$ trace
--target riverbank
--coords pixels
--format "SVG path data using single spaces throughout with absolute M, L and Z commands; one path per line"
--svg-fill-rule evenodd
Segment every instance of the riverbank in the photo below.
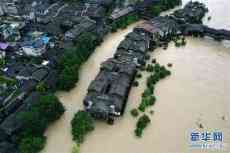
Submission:
M 33 92 L 53 92 L 57 90 L 70 90 L 78 80 L 78 70 L 94 50 L 96 46 L 102 41 L 103 37 L 110 29 L 106 21 L 114 7 L 114 1 L 86 1 L 78 3 L 66 2 L 42 1 L 38 3 L 31 1 L 27 1 L 24 3 L 12 2 L 8 8 L 8 2 L 11 0 L 5 0 L 0 8 L 0 18 L 3 19 L 1 31 L 1 52 L 2 50 L 1 70 L 3 78 L 1 86 L 2 90 L 0 99 L 4 102 L 0 106 L 0 112 L 1 132 L 4 137 L 1 141 L 1 148 L 2 152 L 15 152 L 17 148 L 27 148 L 25 152 L 33 152 L 28 150 L 35 148 L 40 151 L 44 144 L 39 146 L 31 147 L 32 145 L 22 146 L 18 144 L 22 141 L 15 138 L 25 129 L 23 122 L 27 122 L 17 118 L 22 111 L 23 107 L 22 103 L 31 97 Z M 140 12 L 139 8 L 146 9 L 157 3 L 163 8 L 158 11 L 161 11 L 173 7 L 178 1 L 162 1 L 144 1 L 137 4 L 134 10 Z M 117 20 L 121 17 L 129 15 L 130 12 L 119 11 Z M 38 132 L 32 132 L 33 136 L 27 137 L 30 141 Z M 9 83 L 7 77 L 17 84 Z M 32 111 L 30 117 L 34 115 L 36 111 Z M 10 151 L 6 148 L 14 149 L 14 151 Z M 33 108 L 30 104 L 28 110 Z M 5 139 L 6 132 L 7 134 L 8 139 Z M 124 21 L 125 24 L 132 23 Z M 17 93 L 20 88 L 21 93 Z M 12 132 L 7 132 L 9 128 Z M 27 143 L 32 143 L 35 141 L 31 141 Z M 85 44 L 90 41 L 89 45 Z M 11 91 L 15 93 L 11 95 Z M 31 101 L 37 101 L 33 99 Z
M 172 74 L 169 78 L 162 81 L 157 85 L 156 90 L 157 101 L 154 107 L 154 115 L 150 116 L 152 124 L 146 129 L 142 139 L 136 139 L 133 133 L 136 122 L 130 114 L 130 110 L 137 107 L 141 99 L 141 95 L 145 88 L 145 83 L 148 73 L 144 72 L 143 77 L 139 80 L 140 86 L 131 90 L 124 117 L 118 119 L 114 125 L 110 126 L 105 123 L 97 122 L 95 131 L 88 135 L 85 143 L 81 145 L 81 153 L 134 153 L 145 151 L 147 153 L 157 152 L 160 153 L 179 153 L 184 152 L 201 153 L 205 152 L 210 153 L 228 153 L 230 149 L 226 145 L 223 152 L 219 150 L 213 151 L 208 150 L 206 151 L 193 149 L 189 147 L 190 137 L 191 130 L 207 131 L 208 130 L 219 130 L 223 132 L 224 136 L 224 143 L 228 145 L 230 143 L 229 130 L 230 125 L 229 120 L 230 113 L 228 108 L 230 107 L 228 102 L 230 98 L 226 92 L 229 91 L 229 77 L 230 73 L 225 71 L 225 65 L 230 64 L 228 59 L 230 58 L 229 48 L 225 48 L 219 43 L 210 40 L 187 38 L 187 46 L 180 48 L 176 48 L 172 42 L 166 51 L 160 48 L 156 50 L 151 56 L 156 59 L 160 64 L 167 65 L 169 62 L 174 64 L 171 70 Z M 198 128 L 200 123 L 205 127 L 202 129 Z M 98 140 L 109 140 L 99 144 Z M 224 115 L 227 120 L 221 120 Z
M 181 48 L 175 48 L 173 44 L 170 44 L 168 50 L 158 49 L 151 56 L 155 58 L 162 64 L 166 65 L 168 62 L 173 63 L 172 74 L 170 78 L 163 81 L 157 87 L 156 93 L 159 98 L 154 109 L 155 113 L 151 118 L 153 124 L 146 129 L 144 137 L 140 140 L 135 138 L 132 131 L 135 127 L 135 122 L 129 112 L 132 108 L 137 107 L 140 101 L 141 94 L 145 88 L 145 82 L 146 74 L 140 81 L 141 86 L 132 89 L 129 98 L 126 111 L 123 118 L 119 118 L 114 126 L 109 126 L 105 123 L 101 123 L 97 122 L 95 131 L 87 137 L 87 139 L 81 147 L 81 153 L 126 153 L 141 152 L 150 153 L 154 152 L 163 153 L 185 152 L 200 153 L 206 151 L 194 150 L 188 146 L 190 139 L 189 135 L 191 130 L 200 130 L 198 124 L 201 123 L 204 125 L 204 131 L 216 129 L 224 132 L 224 143 L 230 144 L 229 133 L 229 118 L 230 114 L 228 101 L 230 100 L 227 91 L 229 91 L 229 73 L 225 68 L 229 63 L 229 50 L 220 43 L 205 39 L 198 39 L 188 38 L 186 46 Z M 62 132 L 66 129 L 60 128 L 59 132 L 53 131 L 53 146 L 48 153 L 69 153 L 62 150 L 68 141 L 62 140 L 66 135 L 59 136 L 61 142 L 56 143 L 55 135 Z M 62 102 L 66 103 L 80 101 L 79 94 L 79 90 L 75 89 L 69 93 L 63 93 L 59 96 Z M 218 16 L 219 12 L 216 12 L 217 16 L 212 16 L 213 19 L 208 23 L 215 22 L 215 18 L 223 19 L 223 16 Z M 211 11 L 215 11 L 215 6 L 208 6 Z M 213 151 L 207 150 L 206 152 L 219 153 L 223 151 Z M 78 107 L 82 108 L 82 101 L 74 107 Z M 226 147 L 224 152 L 229 153 L 229 148 Z M 92 68 L 86 71 L 94 71 Z M 100 142 L 99 140 L 110 140 Z M 222 24 L 219 27 L 227 26 Z
M 47 138 L 47 144 L 43 152 L 44 153 L 69 153 L 71 150 L 73 142 L 72 143 L 71 129 L 71 125 L 70 123 L 74 115 L 79 109 L 83 109 L 83 100 L 87 92 L 88 85 L 95 77 L 99 71 L 101 63 L 107 59 L 112 57 L 115 52 L 117 47 L 127 34 L 131 32 L 141 21 L 140 22 L 133 24 L 129 26 L 125 29 L 112 34 L 107 35 L 103 42 L 101 46 L 97 47 L 94 53 L 90 57 L 85 64 L 81 67 L 78 85 L 72 90 L 68 92 L 58 92 L 57 95 L 65 107 L 66 111 L 62 118 L 49 127 L 46 133 Z

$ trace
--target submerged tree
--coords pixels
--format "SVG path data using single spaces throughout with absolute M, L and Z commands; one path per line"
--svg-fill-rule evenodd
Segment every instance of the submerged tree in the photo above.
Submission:
M 85 135 L 94 130 L 95 126 L 94 128 L 94 121 L 90 114 L 88 112 L 84 111 L 78 111 L 75 115 L 72 121 L 71 120 L 72 128 L 72 132 L 73 140 L 77 142 L 75 143 L 83 143 L 85 136 Z
M 75 143 L 72 149 L 72 152 L 70 153 L 80 153 L 80 145 L 77 143 Z
M 148 123 L 149 125 L 151 121 L 150 118 L 146 115 L 145 114 L 143 115 L 139 118 L 137 123 L 136 126 L 135 133 L 137 137 L 141 137 L 143 133 L 143 131 L 148 125 Z

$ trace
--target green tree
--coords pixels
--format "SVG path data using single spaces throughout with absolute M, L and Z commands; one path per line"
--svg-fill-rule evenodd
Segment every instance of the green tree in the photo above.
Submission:
M 162 6 L 160 5 L 154 5 L 147 8 L 148 13 L 149 11 L 152 15 L 156 16 L 160 15 L 160 14 L 163 10 L 162 11 Z
M 19 149 L 20 153 L 38 153 L 44 146 L 46 141 L 45 137 L 38 137 L 28 136 L 30 137 L 23 138 L 20 143 L 19 145 Z
M 76 143 L 75 143 L 72 149 L 72 153 L 80 153 L 80 145 Z
M 65 51 L 63 56 L 62 57 L 58 66 L 59 74 L 58 78 L 57 87 L 60 90 L 67 90 L 67 91 L 74 87 L 75 85 L 78 81 L 78 72 L 80 68 L 80 67 L 89 57 L 96 47 L 98 45 L 103 41 L 95 35 L 97 34 L 93 33 L 86 32 L 82 34 L 75 40 L 74 41 L 75 46 L 66 50 Z
M 47 91 L 47 86 L 43 83 L 45 82 L 41 82 L 36 86 L 36 90 L 39 92 L 42 92 L 43 93 Z
M 94 121 L 90 114 L 88 112 L 82 111 L 78 111 L 75 115 L 71 123 L 72 125 L 72 130 L 73 140 L 77 142 L 78 143 L 82 143 L 84 140 L 85 135 L 94 130 L 95 126 L 94 128 Z
M 133 117 L 137 117 L 139 114 L 139 113 L 137 109 L 132 109 L 130 112 Z
M 42 135 L 44 131 L 47 127 L 48 123 L 48 120 L 46 118 L 42 117 L 42 113 L 41 115 L 40 112 L 36 109 L 31 110 L 33 111 L 23 112 L 21 113 L 20 116 L 22 119 L 24 126 L 23 134 L 21 135 L 27 135 L 25 136 L 30 135 Z
M 141 116 L 138 120 L 138 121 L 136 125 L 135 133 L 137 137 L 141 137 L 143 133 L 143 131 L 148 125 L 148 123 L 149 125 L 151 121 L 149 117 L 145 114 Z
M 60 118 L 60 116 L 64 113 L 64 109 L 63 105 L 59 102 L 58 98 L 53 94 L 50 93 L 45 95 L 41 95 L 37 100 L 36 104 L 32 105 L 32 107 L 30 110 L 23 112 L 20 113 L 19 116 L 23 125 L 23 129 L 21 133 L 19 133 L 18 140 L 18 144 L 21 151 L 21 153 L 38 153 L 43 147 L 45 142 L 45 138 L 43 135 L 45 130 L 48 126 L 50 124 L 54 121 Z

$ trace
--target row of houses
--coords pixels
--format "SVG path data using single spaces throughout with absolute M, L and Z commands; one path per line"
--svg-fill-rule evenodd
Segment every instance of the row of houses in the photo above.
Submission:
M 113 122 L 115 117 L 121 116 L 125 109 L 127 98 L 137 70 L 138 66 L 145 64 L 145 57 L 147 51 L 151 49 L 156 48 L 160 41 L 161 42 L 168 41 L 168 38 L 181 34 L 181 26 L 173 16 L 159 16 L 161 17 L 156 17 L 141 24 L 135 28 L 133 32 L 129 33 L 123 41 L 119 45 L 115 54 L 113 58 L 109 59 L 101 64 L 101 68 L 99 73 L 89 86 L 87 95 L 84 100 L 84 104 L 85 108 L 94 118 L 108 121 Z M 187 9 L 184 10 L 187 11 Z
M 23 130 L 23 124 L 19 118 L 19 114 L 24 111 L 30 110 L 33 104 L 36 103 L 40 93 L 38 87 L 43 84 L 48 91 L 55 89 L 58 77 L 57 66 L 66 48 L 73 47 L 75 41 L 85 32 L 92 32 L 97 33 L 97 36 L 102 38 L 106 33 L 108 29 L 103 20 L 106 12 L 105 11 L 113 1 L 109 0 L 87 0 L 79 4 L 68 4 L 62 1 L 40 0 L 11 0 L 2 0 L 0 8 L 0 53 L 4 53 L 0 61 L 5 64 L 0 65 L 0 152 L 7 153 L 16 153 L 17 141 L 15 138 L 19 131 Z M 3 6 L 8 5 L 9 1 L 16 11 L 12 12 L 5 8 L 3 10 Z
M 125 109 L 126 103 L 130 89 L 134 79 L 138 67 L 145 64 L 146 58 L 146 52 L 151 49 L 155 47 L 157 41 L 161 41 L 166 37 L 170 35 L 178 33 L 178 24 L 173 20 L 167 16 L 165 17 L 158 17 L 151 20 L 143 23 L 136 27 L 133 32 L 129 33 L 123 41 L 119 45 L 115 54 L 113 58 L 109 59 L 101 64 L 101 68 L 99 73 L 96 77 L 91 83 L 88 89 L 88 93 L 84 101 L 85 109 L 93 115 L 96 119 L 100 119 L 108 121 L 113 121 L 115 117 L 122 115 Z
M 88 89 L 88 93 L 84 101 L 85 108 L 94 118 L 110 121 L 112 122 L 114 119 L 114 117 L 122 115 L 124 111 L 128 95 L 138 67 L 145 61 L 145 55 L 149 48 L 150 38 L 146 33 L 138 32 L 133 32 L 127 35 L 126 39 L 122 41 L 117 50 L 113 58 L 107 60 L 101 64 L 101 68 L 99 73 L 96 77 L 94 81 L 92 81 Z
M 121 18 L 122 17 L 127 16 L 131 14 L 138 13 L 141 15 L 146 15 L 144 16 L 149 15 L 146 12 L 146 8 L 151 6 L 158 5 L 160 2 L 160 0 L 143 0 L 141 1 L 133 2 L 129 2 L 131 3 L 127 5 L 129 6 L 121 7 L 119 7 L 115 9 L 114 10 L 111 14 L 109 18 L 111 21 L 115 21 Z M 124 4 L 127 1 L 123 1 Z M 151 17 L 154 15 L 150 15 Z
M 6 77 L 15 80 L 15 84 L 11 85 L 7 85 L 5 89 L 1 91 L 2 93 L 0 97 L 1 98 L 0 105 L 0 123 L 11 114 L 15 112 L 24 102 L 24 99 L 28 96 L 29 96 L 32 91 L 36 91 L 37 86 L 41 83 L 45 85 L 47 89 L 51 89 L 54 88 L 57 80 L 56 75 L 57 77 L 57 73 L 56 70 L 52 69 L 47 65 L 47 66 L 44 65 L 38 66 L 31 64 L 19 64 L 17 63 L 16 65 L 12 65 L 8 66 L 8 68 L 4 73 L 4 77 Z
M 178 23 L 170 16 L 158 16 L 160 17 L 156 17 L 141 24 L 135 28 L 135 31 L 140 31 L 148 33 L 151 37 L 151 39 L 158 41 L 159 40 L 163 40 L 169 36 L 172 35 L 177 35 L 181 33 L 180 27 Z

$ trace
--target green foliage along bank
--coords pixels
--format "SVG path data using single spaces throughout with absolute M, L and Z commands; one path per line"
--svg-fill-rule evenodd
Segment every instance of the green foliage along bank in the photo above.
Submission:
M 88 112 L 84 111 L 78 111 L 75 115 L 72 121 L 71 122 L 72 128 L 72 132 L 73 140 L 78 144 L 83 143 L 86 135 L 90 132 L 94 130 L 95 126 L 94 125 L 94 121 L 90 114 Z
M 19 147 L 20 153 L 37 153 L 44 148 L 46 140 L 47 139 L 43 136 L 34 136 L 30 135 L 28 136 L 23 138 L 20 142 Z
M 71 153 L 80 153 L 80 145 L 77 143 L 75 143 L 72 149 Z
M 141 137 L 143 133 L 143 130 L 149 125 L 151 121 L 149 117 L 148 116 L 144 114 L 144 115 L 141 116 L 138 120 L 138 121 L 136 125 L 135 134 L 137 137 Z
M 111 31 L 114 32 L 115 32 L 119 29 L 124 29 L 129 25 L 138 21 L 140 18 L 137 14 L 129 14 L 131 15 L 124 16 L 120 18 L 115 21 L 114 20 L 111 24 L 111 29 L 112 27 Z
M 43 134 L 44 134 L 46 128 L 53 122 L 59 119 L 64 112 L 65 110 L 63 106 L 59 101 L 57 97 L 53 94 L 49 93 L 50 94 L 42 95 L 40 96 L 37 103 L 33 105 L 32 109 L 28 111 L 20 113 L 20 117 L 22 122 L 23 122 L 24 127 L 23 128 L 23 132 L 19 134 L 18 141 L 20 153 L 37 153 L 44 147 L 46 139 Z
M 176 6 L 181 4 L 182 2 L 182 0 L 161 0 L 160 5 L 162 9 L 162 11 L 165 11 L 169 9 L 172 9 Z
M 146 108 L 155 104 L 156 100 L 156 98 L 154 94 L 155 86 L 158 81 L 165 78 L 171 74 L 172 73 L 163 66 L 160 66 L 158 63 L 153 66 L 152 64 L 148 64 L 147 69 L 151 74 L 147 79 L 147 87 L 142 94 L 142 99 L 140 104 L 138 108 L 141 112 L 145 112 Z
M 136 108 L 135 108 L 130 111 L 132 112 L 130 112 L 133 117 L 137 117 L 140 113 L 144 113 L 145 112 L 147 108 L 154 105 L 156 101 L 156 97 L 154 93 L 155 89 L 155 85 L 161 80 L 165 78 L 171 74 L 171 72 L 164 67 L 166 66 L 161 66 L 161 65 L 157 63 L 155 64 L 148 64 L 146 70 L 146 71 L 150 73 L 150 75 L 147 79 L 146 86 L 146 88 L 142 94 L 142 97 L 141 102 L 136 110 Z M 150 122 L 151 122 L 149 117 L 145 114 L 140 117 L 139 118 L 136 125 L 135 134 L 137 137 L 141 137 L 142 135 L 144 130 Z M 153 111 L 149 111 L 152 112 L 149 114 L 153 114 Z
M 139 13 L 144 15 L 144 16 L 146 15 L 150 17 L 152 17 L 160 15 L 161 12 L 166 11 L 170 9 L 172 9 L 176 6 L 180 5 L 183 2 L 180 0 L 161 0 L 157 3 L 152 4 L 154 5 L 150 5 L 146 7 L 144 12 L 139 12 Z
M 84 32 L 75 42 L 75 46 L 72 48 L 67 49 L 62 57 L 58 67 L 59 73 L 58 81 L 57 86 L 58 90 L 69 90 L 73 88 L 78 81 L 78 73 L 81 66 L 89 57 L 94 51 L 96 47 L 97 46 L 103 41 L 97 37 L 95 33 Z

